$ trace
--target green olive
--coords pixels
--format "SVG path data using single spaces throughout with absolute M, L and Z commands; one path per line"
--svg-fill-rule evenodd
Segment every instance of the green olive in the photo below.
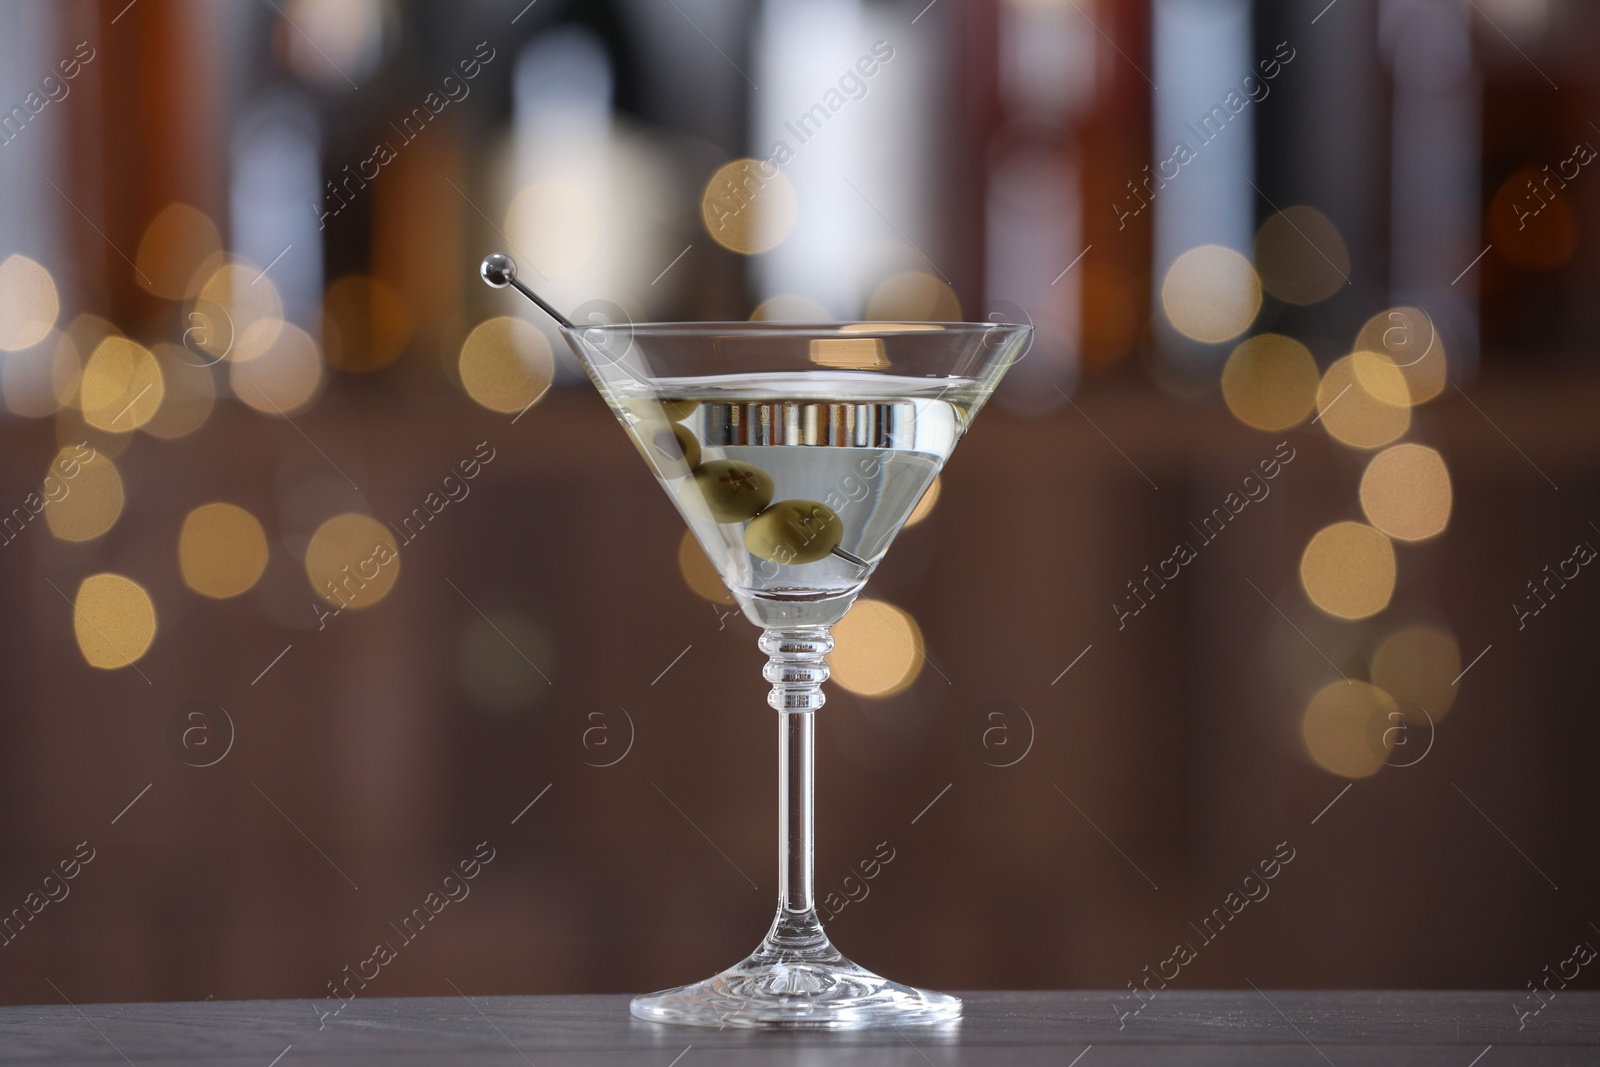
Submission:
M 741 522 L 758 514 L 771 501 L 774 490 L 773 480 L 766 472 L 753 465 L 725 460 L 713 460 L 695 467 L 694 474 L 696 484 L 713 518 L 720 523 Z
M 634 397 L 622 401 L 622 407 L 625 412 L 637 419 L 646 422 L 682 422 L 695 413 L 700 407 L 700 401 L 680 398 L 668 398 L 658 399 L 647 397 Z
M 701 451 L 699 442 L 687 428 L 659 421 L 643 421 L 631 427 L 637 447 L 653 470 L 665 478 L 677 478 L 686 475 L 700 463 Z
M 687 419 L 699 409 L 700 402 L 692 399 L 672 398 L 665 398 L 660 401 L 661 409 L 668 419 L 674 422 L 681 422 Z
M 844 525 L 836 513 L 826 505 L 812 500 L 795 499 L 778 502 L 765 509 L 745 528 L 744 541 L 747 550 L 762 559 L 782 564 L 800 564 L 814 562 L 825 558 L 840 544 L 844 531 Z

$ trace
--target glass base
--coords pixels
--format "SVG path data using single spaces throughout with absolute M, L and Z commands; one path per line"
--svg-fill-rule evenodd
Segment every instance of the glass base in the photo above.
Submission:
M 959 1019 L 963 1007 L 958 997 L 893 983 L 849 961 L 830 944 L 813 912 L 800 915 L 780 914 L 764 943 L 748 959 L 704 981 L 632 999 L 631 1015 L 646 1021 L 717 1028 L 837 1030 L 946 1023 Z

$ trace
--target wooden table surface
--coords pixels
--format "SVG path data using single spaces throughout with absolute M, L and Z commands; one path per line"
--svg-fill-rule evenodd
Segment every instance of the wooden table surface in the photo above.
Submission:
M 1512 1064 L 1600 1064 L 1600 993 L 1561 992 L 1537 1014 L 1520 1019 L 1512 1004 L 1531 1005 L 1529 994 L 1482 992 L 1165 991 L 1120 1029 L 1109 992 L 966 993 L 967 1016 L 949 1030 L 919 1027 L 839 1034 L 773 1033 L 669 1027 L 631 1020 L 625 995 L 357 999 L 319 1030 L 319 1003 L 308 1000 L 21 1006 L 0 1009 L 0 1064 L 238 1064 L 253 1067 L 294 1067 L 298 1064 L 614 1064 L 691 1067 L 707 1064 L 864 1064 L 903 1065 L 1004 1064 L 1097 1067 L 1114 1064 L 1399 1064 L 1495 1067 Z

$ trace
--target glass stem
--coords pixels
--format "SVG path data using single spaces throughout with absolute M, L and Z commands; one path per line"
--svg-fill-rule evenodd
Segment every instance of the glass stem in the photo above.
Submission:
M 783 714 L 780 719 L 779 758 L 780 767 L 779 854 L 780 906 L 790 914 L 813 911 L 814 875 L 814 711 Z
M 779 907 L 763 950 L 788 956 L 833 953 L 814 908 L 814 712 L 826 702 L 821 686 L 830 673 L 824 657 L 834 645 L 827 626 L 765 630 L 758 644 L 769 657 L 763 676 L 773 685 L 767 703 L 779 712 Z

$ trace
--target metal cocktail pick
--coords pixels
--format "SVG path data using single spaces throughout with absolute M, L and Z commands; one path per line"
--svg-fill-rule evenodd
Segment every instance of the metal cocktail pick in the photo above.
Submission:
M 571 329 L 575 326 L 569 319 L 524 284 L 517 279 L 517 265 L 508 255 L 495 253 L 485 257 L 480 267 L 480 276 L 490 287 L 503 288 L 509 285 L 526 297 L 565 328 Z

